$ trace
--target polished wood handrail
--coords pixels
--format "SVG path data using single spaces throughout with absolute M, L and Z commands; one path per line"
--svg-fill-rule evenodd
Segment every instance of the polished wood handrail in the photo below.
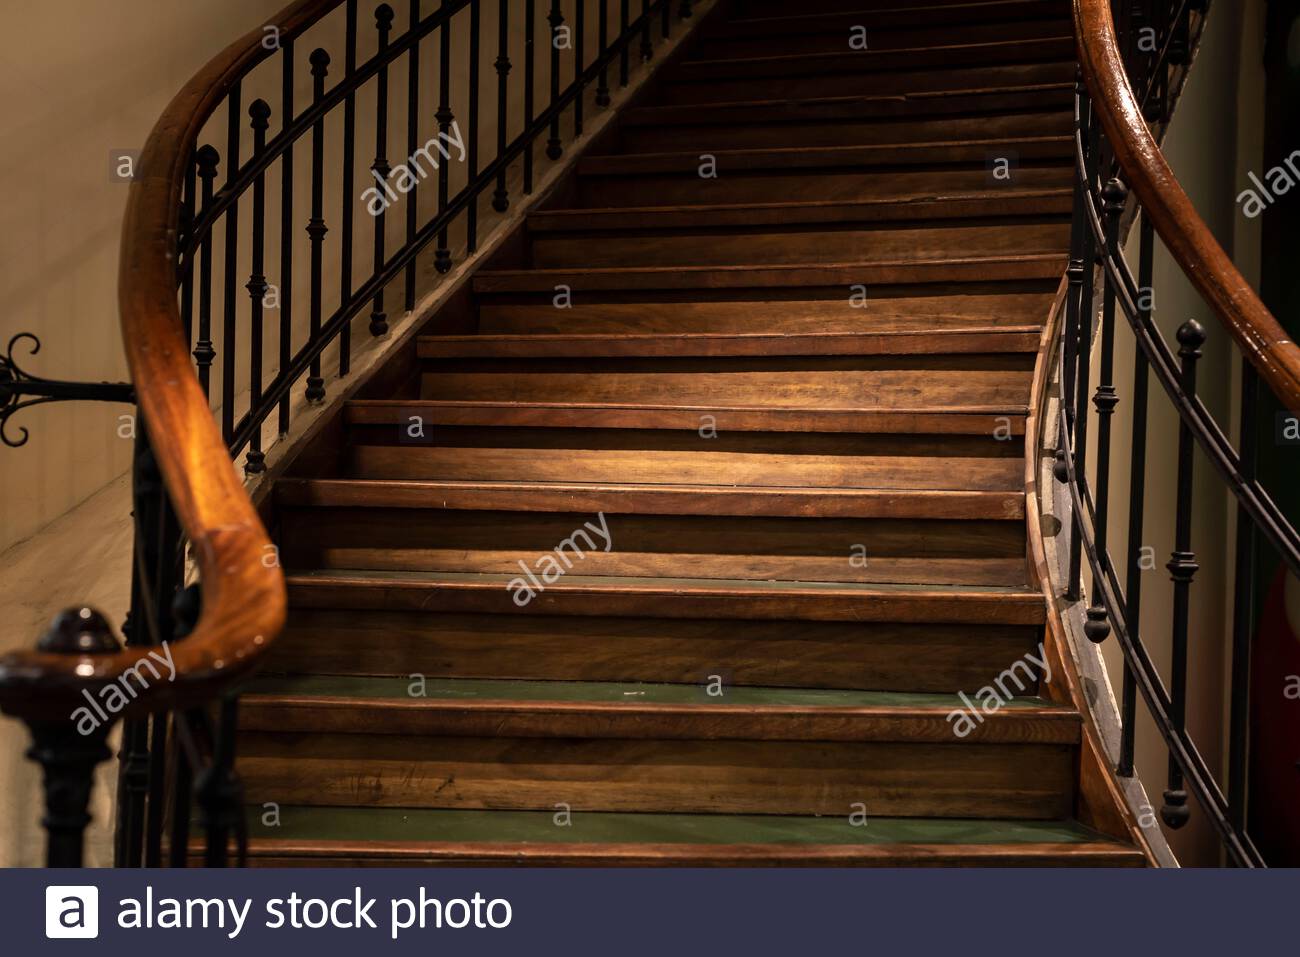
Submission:
M 198 72 L 172 100 L 155 125 L 139 158 L 137 179 L 131 184 L 122 234 L 119 275 L 119 305 L 124 346 L 143 421 L 178 520 L 192 547 L 202 589 L 202 612 L 189 636 L 170 646 L 175 679 L 140 689 L 125 714 L 201 705 L 253 668 L 280 632 L 286 616 L 287 593 L 270 539 L 236 470 L 195 374 L 179 311 L 177 250 L 184 183 L 199 132 L 237 82 L 277 50 L 264 42 L 272 26 L 281 39 L 297 37 L 344 0 L 297 0 L 266 23 L 231 44 Z M 118 681 L 147 655 L 149 649 L 129 648 L 119 652 L 89 655 L 18 651 L 0 659 L 0 703 L 6 712 L 26 718 L 63 718 L 82 701 L 82 694 Z
M 1266 384 L 1289 410 L 1300 413 L 1300 348 L 1292 341 L 1210 232 L 1179 183 L 1144 120 L 1142 110 L 1128 82 L 1113 23 L 1109 0 L 1072 0 L 1080 65 L 1095 108 L 1112 146 L 1125 181 L 1139 199 L 1143 211 L 1177 263 L 1238 344 Z

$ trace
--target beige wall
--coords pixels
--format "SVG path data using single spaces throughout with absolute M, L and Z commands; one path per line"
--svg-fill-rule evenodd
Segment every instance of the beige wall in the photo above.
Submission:
M 1234 202 L 1248 169 L 1257 168 L 1263 142 L 1263 0 L 1212 6 L 1202 45 L 1163 146 L 1166 157 L 1204 220 L 1250 283 L 1258 287 L 1260 260 L 1259 222 L 1241 216 Z M 1230 495 L 1206 458 L 1197 450 L 1195 465 L 1193 546 L 1200 568 L 1192 584 L 1188 685 L 1188 726 L 1211 769 L 1222 777 L 1226 769 L 1225 743 L 1221 736 L 1226 723 L 1234 535 Z M 1166 567 L 1174 540 L 1178 420 L 1171 403 L 1152 375 L 1148 411 L 1145 527 L 1142 544 L 1154 549 L 1155 568 L 1143 574 L 1140 633 L 1167 684 L 1170 671 L 1172 585 Z M 1154 267 L 1155 321 L 1176 354 L 1175 330 L 1187 319 L 1196 318 L 1209 333 L 1198 368 L 1199 395 L 1227 432 L 1235 434 L 1240 353 L 1158 240 Z M 1134 338 L 1121 318 L 1116 339 L 1115 382 L 1120 399 L 1114 419 L 1110 548 L 1115 557 L 1127 555 Z M 1166 750 L 1142 704 L 1138 705 L 1137 768 L 1157 813 L 1166 777 Z M 1195 804 L 1189 825 L 1170 835 L 1171 846 L 1185 864 L 1212 864 L 1218 862 L 1218 843 Z M 1122 664 L 1117 643 L 1109 641 L 1102 648 L 1118 699 Z M 1126 250 L 1135 276 L 1137 271 L 1137 227 Z M 1094 384 L 1099 361 L 1099 348 L 1093 355 Z
M 40 355 L 28 357 L 24 346 L 17 357 L 24 368 L 47 377 L 120 381 L 126 374 L 119 337 L 116 302 L 117 243 L 128 187 L 110 178 L 110 155 L 114 150 L 139 149 L 165 104 L 203 62 L 283 5 L 282 0 L 121 0 L 47 0 L 38 4 L 7 4 L 0 20 L 11 41 L 0 63 L 0 181 L 5 199 L 0 208 L 0 346 L 19 331 L 33 331 L 43 340 Z M 28 537 L 124 471 L 129 466 L 131 443 L 117 436 L 119 407 L 85 403 L 49 405 L 18 414 L 10 423 L 10 435 L 27 426 L 31 437 L 21 452 L 0 448 L 0 549 Z

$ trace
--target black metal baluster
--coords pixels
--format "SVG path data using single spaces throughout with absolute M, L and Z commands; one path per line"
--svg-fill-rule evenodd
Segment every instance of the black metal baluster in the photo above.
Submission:
M 1194 439 L 1192 431 L 1186 420 L 1180 417 L 1178 451 L 1178 479 L 1175 532 L 1175 546 L 1167 566 L 1174 584 L 1170 697 L 1170 719 L 1176 732 L 1180 734 L 1185 730 L 1188 648 L 1190 618 L 1190 588 L 1198 566 L 1191 545 L 1193 495 Z M 1197 389 L 1197 365 L 1205 339 L 1204 328 L 1193 318 L 1182 324 L 1177 334 L 1181 364 L 1180 385 L 1187 399 L 1195 398 Z M 1161 817 L 1170 828 L 1177 829 L 1186 823 L 1190 815 L 1181 767 L 1171 754 L 1168 766 L 1168 787 L 1165 791 Z
M 212 247 L 212 231 L 210 226 L 202 237 L 199 253 L 199 287 L 198 332 L 193 354 L 197 364 L 199 382 L 205 396 L 210 398 L 211 367 L 216 355 L 211 335 Z M 213 184 L 218 171 L 219 152 L 210 145 L 205 145 L 197 151 L 196 157 L 201 184 L 202 210 L 209 210 L 213 194 Z
M 312 146 L 311 217 L 306 229 L 310 242 L 310 325 L 309 340 L 314 349 L 318 344 L 321 330 L 322 304 L 323 240 L 328 231 L 323 216 L 324 116 L 313 123 Z M 330 61 L 329 54 L 322 48 L 316 48 L 310 56 L 314 102 L 319 103 L 324 96 L 324 87 Z M 311 362 L 305 395 L 307 402 L 321 402 L 325 396 L 320 357 L 318 352 Z
M 691 0 L 681 0 L 679 7 L 679 15 L 681 19 L 687 19 L 691 18 L 693 14 Z
M 1256 528 L 1244 506 L 1238 501 L 1236 520 L 1235 564 L 1229 731 L 1228 737 L 1229 761 L 1227 800 L 1229 820 L 1238 832 L 1244 832 L 1247 824 L 1247 787 L 1249 750 L 1250 654 L 1254 623 L 1254 587 L 1256 583 Z M 1257 465 L 1258 375 L 1248 359 L 1243 358 L 1242 367 L 1239 451 L 1241 479 L 1248 484 L 1255 483 Z
M 1112 416 L 1118 400 L 1113 381 L 1116 295 L 1115 285 L 1107 278 L 1104 289 L 1101 325 L 1101 363 L 1093 402 L 1097 416 L 1097 486 L 1096 491 L 1094 541 L 1097 552 L 1108 563 L 1109 555 L 1107 548 L 1108 534 Z M 1127 189 L 1118 178 L 1111 178 L 1103 191 L 1103 220 L 1105 232 L 1106 256 L 1120 257 L 1119 231 L 1120 221 L 1127 199 Z M 1101 589 L 1099 583 L 1094 581 L 1092 602 L 1086 612 L 1085 635 L 1096 644 L 1104 641 L 1110 633 L 1107 611 L 1100 599 Z
M 237 698 L 228 697 L 222 701 L 218 723 L 214 737 L 211 763 L 196 777 L 195 787 L 206 830 L 205 866 L 212 868 L 227 867 L 230 835 L 239 827 L 239 818 L 242 812 L 241 787 L 233 772 L 235 740 L 237 729 Z
M 525 128 L 531 128 L 534 119 L 535 99 L 534 89 L 535 81 L 535 0 L 525 0 L 524 19 L 525 24 L 524 37 L 524 118 Z M 533 140 L 530 136 L 523 151 L 523 187 L 525 193 L 531 193 L 533 187 L 534 167 L 534 153 Z M 553 52 L 555 38 L 553 33 L 549 35 L 550 46 Z
M 641 16 L 642 24 L 640 46 L 640 55 L 643 62 L 653 58 L 653 48 L 651 38 L 651 13 L 649 0 L 641 0 Z
M 498 12 L 498 56 L 495 63 L 498 76 L 497 119 L 497 154 L 498 158 L 505 154 L 507 146 L 507 115 L 508 97 L 507 80 L 511 67 L 508 51 L 509 34 L 508 29 L 509 0 L 500 0 Z M 498 175 L 496 188 L 493 195 L 492 208 L 498 212 L 505 212 L 509 206 L 509 197 L 506 185 L 506 172 L 504 167 Z
M 630 75 L 630 51 L 629 34 L 630 0 L 620 0 L 620 19 L 619 42 L 620 46 L 619 63 L 619 82 L 621 88 L 628 87 Z
M 376 156 L 371 168 L 379 196 L 378 211 L 374 214 L 373 265 L 376 276 L 382 271 L 385 259 L 386 229 L 386 212 L 388 201 L 388 177 L 392 169 L 387 159 L 388 119 L 388 67 L 386 63 L 378 70 L 376 88 Z M 376 26 L 378 33 L 378 49 L 381 54 L 388 48 L 389 36 L 395 16 L 393 9 L 387 4 L 382 4 L 375 9 Z M 369 329 L 373 337 L 381 337 L 388 332 L 387 316 L 384 307 L 384 290 L 380 287 L 374 294 Z
M 573 134 L 575 139 L 582 135 L 584 122 L 584 104 L 585 86 L 582 79 L 585 69 L 585 0 L 575 0 L 574 31 L 574 83 L 577 87 L 577 94 L 574 99 L 573 114 Z
M 608 75 L 608 7 L 610 0 L 598 0 L 599 61 L 601 65 L 595 99 L 597 105 L 603 107 L 607 106 L 611 103 Z
M 451 105 L 450 79 L 451 73 L 450 18 L 440 29 L 439 54 L 439 106 L 435 116 L 438 124 L 440 137 L 447 141 L 455 118 Z M 447 229 L 444 225 L 438 235 L 438 243 L 435 252 L 435 270 L 443 275 L 450 270 L 452 262 Z M 449 202 L 449 162 L 442 162 L 439 167 L 437 216 L 443 215 Z M 446 6 L 448 0 L 443 0 L 442 5 Z
M 1149 364 L 1142 349 L 1136 346 L 1134 359 L 1132 432 L 1130 458 L 1130 494 L 1127 538 L 1128 558 L 1125 592 L 1125 613 L 1130 639 L 1137 644 L 1141 639 L 1141 612 L 1143 541 L 1145 493 Z M 1126 659 L 1124 668 L 1121 703 L 1121 740 L 1117 773 L 1130 778 L 1134 772 L 1137 691 L 1134 673 Z M 1137 304 L 1139 325 L 1146 325 L 1151 317 L 1153 301 L 1152 285 L 1154 249 L 1154 230 L 1149 217 L 1143 214 L 1140 227 L 1138 282 L 1139 298 Z
M 192 251 L 185 258 L 182 264 L 180 302 L 180 310 L 187 348 L 191 346 L 193 334 L 193 311 L 194 255 Z M 182 202 L 181 222 L 182 226 L 183 245 L 191 245 L 193 228 L 197 217 L 196 198 L 196 160 L 192 157 L 188 163 Z
M 225 215 L 225 235 L 223 305 L 224 314 L 223 331 L 223 343 L 224 355 L 222 371 L 221 418 L 223 439 L 228 444 L 232 441 L 234 430 L 234 415 L 237 313 L 235 292 L 238 280 L 238 198 L 227 209 Z M 230 189 L 239 166 L 239 149 L 241 126 L 241 85 L 236 81 L 228 97 L 228 127 L 226 187 Z
M 352 298 L 352 281 L 355 198 L 353 194 L 354 178 L 356 111 L 355 94 L 350 89 L 344 101 L 342 203 L 341 217 L 340 307 L 345 308 Z M 358 13 L 356 0 L 347 0 L 345 20 L 345 82 L 351 78 L 356 70 Z M 339 377 L 347 376 L 350 371 L 351 343 L 351 318 L 342 325 L 339 334 Z
M 252 269 L 246 287 L 250 297 L 251 312 L 249 381 L 250 387 L 250 421 L 252 425 L 245 465 L 246 474 L 256 474 L 265 471 L 265 457 L 261 447 L 261 433 L 260 408 L 262 397 L 263 307 L 268 285 L 264 272 L 265 178 L 263 173 L 259 173 L 253 187 Z M 254 157 L 264 151 L 271 108 L 264 100 L 258 99 L 251 104 L 249 110 L 254 139 Z
M 661 9 L 662 29 L 662 37 L 665 41 L 670 38 L 671 30 L 671 17 L 672 13 L 671 0 L 658 0 Z
M 479 107 L 481 27 L 480 0 L 470 0 L 470 31 L 468 120 L 469 130 L 467 183 L 473 183 L 478 177 L 479 125 Z M 477 228 L 479 196 L 477 190 L 466 207 L 467 254 L 473 254 L 477 249 Z
M 287 376 L 291 360 L 294 210 L 293 144 L 288 143 L 281 161 L 281 191 L 280 260 L 278 376 Z M 294 49 L 292 39 L 286 39 L 282 46 L 282 128 L 287 130 L 294 120 Z M 290 398 L 287 388 L 279 408 L 278 432 L 282 435 L 288 432 L 290 423 Z
M 560 0 L 552 0 L 548 20 L 551 30 L 550 57 L 550 76 L 551 104 L 553 107 L 560 97 L 560 52 L 556 42 L 559 29 L 564 25 L 564 20 Z M 549 159 L 556 160 L 562 155 L 562 145 L 560 137 L 560 121 L 558 114 L 551 120 L 550 133 L 546 148 L 546 154 Z
M 418 41 L 411 46 L 408 56 L 408 76 L 407 157 L 412 166 L 418 165 L 410 158 L 415 157 L 418 148 L 420 45 Z M 414 169 L 408 168 L 408 175 L 411 181 L 410 191 L 403 200 L 405 204 L 406 244 L 408 248 L 414 245 L 417 229 L 418 185 L 419 177 Z M 416 258 L 412 257 L 405 271 L 404 305 L 407 312 L 413 312 L 415 305 L 416 275 Z M 418 28 L 420 20 L 419 13 L 420 0 L 409 0 L 409 30 L 413 33 Z

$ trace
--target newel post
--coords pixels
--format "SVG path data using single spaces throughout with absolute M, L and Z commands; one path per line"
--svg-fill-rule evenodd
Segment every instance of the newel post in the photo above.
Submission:
M 32 717 L 24 719 L 30 730 L 33 742 L 26 755 L 41 766 L 43 773 L 44 811 L 42 823 L 47 832 L 47 867 L 81 867 L 83 862 L 84 832 L 90 821 L 89 804 L 96 766 L 112 756 L 106 741 L 115 719 L 110 717 L 93 722 L 73 720 L 74 711 L 65 717 Z M 60 612 L 38 644 L 38 651 L 51 654 L 87 656 L 115 653 L 121 649 L 103 615 L 91 608 L 83 607 Z

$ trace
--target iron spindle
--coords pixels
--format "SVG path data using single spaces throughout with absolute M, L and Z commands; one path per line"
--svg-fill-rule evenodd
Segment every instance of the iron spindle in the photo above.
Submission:
M 1228 798 L 1228 812 L 1234 827 L 1243 832 L 1247 822 L 1247 798 L 1251 643 L 1254 630 L 1254 589 L 1257 577 L 1256 560 L 1256 527 L 1244 506 L 1238 501 L 1236 523 L 1234 592 L 1230 690 Z M 1242 358 L 1239 452 L 1241 479 L 1252 484 L 1256 479 L 1257 458 L 1258 374 L 1247 358 Z
M 259 173 L 253 187 L 252 269 L 246 288 L 250 297 L 250 420 L 254 423 L 245 462 L 245 473 L 256 474 L 265 471 L 265 457 L 261 447 L 261 429 L 258 420 L 262 396 L 263 307 L 268 285 L 264 272 L 265 176 Z M 258 155 L 264 149 L 271 108 L 264 100 L 258 99 L 251 104 L 249 110 L 254 138 L 254 155 Z
M 236 356 L 235 351 L 237 322 L 236 293 L 238 262 L 238 201 L 229 206 L 225 214 L 223 309 L 224 318 L 222 343 L 224 352 L 222 372 L 221 415 L 223 437 L 228 444 L 234 435 L 234 411 Z M 236 82 L 228 97 L 228 127 L 226 183 L 229 188 L 238 169 L 241 125 L 241 101 L 240 84 Z
M 441 138 L 447 142 L 454 119 L 450 101 L 450 57 L 450 19 L 440 28 L 439 39 L 439 105 L 435 116 Z M 447 227 L 439 231 L 435 253 L 435 270 L 443 275 L 450 270 L 452 264 Z M 445 161 L 439 165 L 437 207 L 439 216 L 445 212 L 449 199 L 449 164 Z M 447 0 L 443 0 L 442 5 L 446 6 Z
M 585 18 L 586 0 L 576 0 L 575 7 L 573 35 L 574 35 L 574 55 L 573 64 L 574 83 L 577 87 L 577 94 L 573 102 L 573 135 L 575 139 L 582 135 L 584 122 L 584 104 L 585 84 L 583 80 L 585 69 Z
M 197 339 L 193 353 L 197 366 L 200 385 L 205 395 L 210 397 L 210 385 L 211 367 L 216 355 L 211 335 L 212 237 L 210 229 L 203 234 L 200 249 L 199 290 L 199 325 Z M 207 209 L 213 197 L 213 183 L 218 171 L 219 154 L 215 147 L 206 144 L 195 153 L 201 185 L 202 208 Z
M 560 99 L 560 51 L 558 43 L 559 33 L 564 24 L 564 20 L 560 0 L 552 0 L 548 20 L 550 27 L 550 80 L 551 104 L 553 105 Z M 550 134 L 546 147 L 546 154 L 549 159 L 558 160 L 563 151 L 560 136 L 560 118 L 558 113 L 551 119 Z
M 1130 454 L 1130 490 L 1127 537 L 1128 561 L 1124 596 L 1128 631 L 1135 644 L 1141 642 L 1141 612 L 1143 543 L 1149 379 L 1149 365 L 1144 351 L 1138 346 L 1134 353 L 1132 432 Z M 1121 704 L 1121 740 L 1117 773 L 1130 778 L 1134 772 L 1134 759 L 1137 688 L 1132 668 L 1125 660 Z M 1140 224 L 1137 317 L 1139 326 L 1149 326 L 1154 306 L 1152 284 L 1154 249 L 1154 230 L 1149 216 L 1143 215 Z
M 468 117 L 468 162 L 467 181 L 472 184 L 478 178 L 479 122 L 479 104 L 481 29 L 480 0 L 470 0 L 470 42 L 468 80 L 469 84 Z M 466 222 L 467 254 L 473 254 L 477 249 L 477 228 L 479 193 L 475 189 L 466 208 Z
M 323 242 L 327 229 L 323 216 L 324 116 L 313 123 L 312 142 L 311 217 L 306 229 L 310 242 L 310 323 L 309 340 L 315 346 L 321 334 L 323 253 Z M 319 102 L 323 97 L 330 56 L 323 48 L 316 48 L 310 56 L 314 102 Z M 320 403 L 325 397 L 324 380 L 321 374 L 320 356 L 318 351 L 311 362 L 305 395 L 308 403 Z
M 653 58 L 653 49 L 651 37 L 651 13 L 649 0 L 641 0 L 641 18 L 642 24 L 640 42 L 640 56 L 642 61 L 646 62 Z
M 281 201 L 279 303 L 278 376 L 286 376 L 291 361 L 293 265 L 294 207 L 293 144 L 288 143 L 281 161 Z M 291 38 L 284 41 L 282 47 L 282 128 L 288 129 L 294 118 L 294 46 Z M 288 433 L 290 422 L 290 410 L 289 393 L 287 388 L 279 406 L 278 430 L 280 435 Z
M 608 76 L 608 7 L 610 0 L 598 0 L 599 63 L 601 63 L 595 99 L 597 105 L 603 107 L 607 106 L 611 103 Z
M 355 204 L 354 181 L 356 110 L 356 95 L 350 88 L 344 103 L 342 159 L 343 164 L 341 197 L 340 288 L 340 303 L 351 302 Z M 351 79 L 356 69 L 358 16 L 357 0 L 347 0 L 345 19 L 345 82 Z M 350 373 L 351 342 L 351 320 L 342 326 L 339 333 L 339 377 L 345 377 Z
M 691 0 L 681 0 L 679 7 L 679 17 L 682 19 L 687 19 L 691 18 L 693 14 Z
M 385 260 L 387 192 L 391 167 L 387 159 L 388 117 L 388 68 L 386 64 L 378 71 L 376 82 L 376 155 L 371 169 L 380 194 L 377 210 L 372 210 L 374 225 L 373 248 L 373 264 L 376 275 L 382 270 Z M 377 288 L 374 295 L 368 329 L 374 337 L 384 336 L 388 330 L 387 318 L 384 308 L 384 289 Z M 388 48 L 389 36 L 395 15 L 391 6 L 382 3 L 375 11 L 379 52 L 384 52 Z
M 419 95 L 420 47 L 417 41 L 408 52 L 407 147 L 408 163 L 416 166 L 414 158 L 419 147 Z M 418 193 L 418 177 L 413 170 L 407 167 L 410 189 L 403 201 L 405 206 L 406 245 L 413 244 L 417 233 Z M 405 270 L 404 299 L 405 308 L 408 313 L 413 311 L 415 306 L 416 274 L 416 260 L 413 256 Z M 421 0 L 409 0 L 409 30 L 414 34 L 420 23 L 419 9 Z
M 511 62 L 508 56 L 508 45 L 509 39 L 508 24 L 509 0 L 500 0 L 498 11 L 498 56 L 494 64 L 498 74 L 497 123 L 497 157 L 503 156 L 507 149 L 508 77 L 511 67 Z M 497 183 L 492 200 L 492 208 L 501 214 L 509 208 L 509 196 L 506 184 L 506 172 L 503 167 L 497 178 Z
M 1112 416 L 1118 400 L 1113 381 L 1116 293 L 1115 284 L 1107 277 L 1104 290 L 1101 323 L 1101 362 L 1093 402 L 1097 416 L 1097 479 L 1094 539 L 1098 553 L 1107 556 Z M 1120 255 L 1119 236 L 1120 221 L 1127 199 L 1127 190 L 1119 178 L 1111 178 L 1103 191 L 1106 255 L 1112 256 Z M 1087 610 L 1087 621 L 1084 627 L 1086 636 L 1095 643 L 1103 642 L 1111 633 L 1106 610 L 1101 601 L 1101 588 L 1094 582 L 1092 605 Z
M 526 26 L 524 34 L 524 121 L 526 127 L 531 127 L 535 113 L 535 15 L 535 0 L 525 0 L 524 19 Z M 534 151 L 532 138 L 530 137 L 523 150 L 523 188 L 525 193 L 531 193 L 533 188 L 534 166 Z M 553 53 L 555 38 L 553 32 L 549 37 L 549 45 Z
M 1167 566 L 1174 584 L 1170 697 L 1170 717 L 1178 734 L 1185 732 L 1188 644 L 1188 634 L 1190 623 L 1190 586 L 1199 567 L 1191 547 L 1193 493 L 1194 437 L 1186 420 L 1180 417 L 1178 450 L 1175 546 Z M 1196 396 L 1197 365 L 1206 336 L 1202 325 L 1192 318 L 1181 325 L 1176 336 L 1180 344 L 1180 387 L 1188 398 Z M 1168 765 L 1168 788 L 1164 791 L 1161 817 L 1170 828 L 1176 829 L 1185 825 L 1190 815 L 1181 767 L 1171 754 Z
M 630 0 L 620 0 L 619 59 L 619 83 L 621 88 L 625 88 L 629 85 L 630 69 L 629 22 L 630 14 Z

